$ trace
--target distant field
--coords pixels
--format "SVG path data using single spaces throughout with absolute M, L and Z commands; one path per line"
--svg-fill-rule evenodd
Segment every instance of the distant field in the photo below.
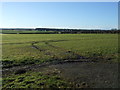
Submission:
M 97 60 L 106 60 L 117 61 L 118 57 L 118 35 L 116 34 L 41 34 L 37 35 L 33 34 L 19 34 L 21 35 L 13 34 L 7 34 L 9 35 L 4 35 L 2 36 L 3 40 L 2 42 L 3 46 L 2 48 L 3 50 L 3 57 L 2 55 L 3 61 L 3 65 L 6 67 L 17 65 L 28 64 L 33 63 L 37 64 L 38 63 L 47 62 L 56 60 L 60 60 L 79 59 L 80 57 L 89 58 Z
M 25 34 L 29 34 L 27 33 L 32 34 L 38 34 L 36 33 L 45 34 L 53 34 L 57 32 L 53 31 L 40 31 L 30 30 L 32 31 L 24 30 L 0 30 L 0 33 L 7 34 L 23 34 L 21 33 Z

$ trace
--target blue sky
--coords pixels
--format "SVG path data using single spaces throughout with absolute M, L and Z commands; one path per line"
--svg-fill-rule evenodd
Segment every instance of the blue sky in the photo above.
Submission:
M 11 27 L 9 28 L 16 27 L 36 27 L 50 27 L 69 28 L 86 28 L 93 29 L 91 28 L 101 29 L 105 29 L 118 28 L 118 3 L 116 2 L 6 2 L 2 3 L 2 14 L 0 14 L 2 18 L 2 27 Z

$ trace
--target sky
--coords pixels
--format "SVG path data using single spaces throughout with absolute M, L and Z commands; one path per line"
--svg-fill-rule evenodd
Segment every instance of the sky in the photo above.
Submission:
M 0 15 L 1 18 L 2 16 L 2 23 L 0 27 L 5 28 L 36 28 L 40 27 L 63 28 L 76 28 L 95 29 L 105 29 L 118 28 L 118 3 L 116 2 L 3 2 L 2 5 L 2 11 Z

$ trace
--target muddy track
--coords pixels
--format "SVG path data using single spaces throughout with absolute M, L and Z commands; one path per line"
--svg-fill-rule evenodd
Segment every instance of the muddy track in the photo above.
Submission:
M 24 65 L 25 66 L 20 65 L 22 66 L 17 66 L 9 68 L 3 68 L 2 70 L 2 74 L 5 75 L 9 74 L 13 74 L 13 72 L 16 72 L 18 70 L 26 70 L 27 71 L 39 69 L 39 68 L 52 65 L 56 65 L 68 63 L 74 63 L 72 64 L 77 63 L 89 63 L 87 62 L 91 63 L 95 63 L 96 61 L 89 60 L 85 59 L 87 60 L 65 60 L 57 61 L 47 62 L 40 64 Z

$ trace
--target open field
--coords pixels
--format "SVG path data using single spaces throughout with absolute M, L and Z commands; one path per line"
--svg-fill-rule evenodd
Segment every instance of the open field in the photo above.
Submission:
M 111 73 L 116 73 L 115 70 L 117 70 L 118 54 L 118 34 L 6 34 L 2 36 L 2 53 L 3 73 L 3 86 L 4 88 L 9 87 L 13 88 L 16 87 L 20 88 L 21 87 L 33 87 L 31 86 L 32 84 L 34 88 L 41 87 L 49 87 L 53 86 L 58 87 L 88 87 L 117 87 L 117 84 L 114 83 L 118 81 L 113 81 L 116 77 L 117 79 L 117 75 L 113 76 L 112 75 L 108 78 L 110 78 L 114 77 L 114 79 L 108 79 L 108 81 L 105 79 L 106 82 L 112 82 L 104 85 L 101 84 L 105 80 L 101 81 L 98 77 L 97 81 L 91 81 L 92 83 L 96 82 L 98 84 L 90 84 L 89 80 L 87 78 L 85 82 L 85 77 L 88 72 L 86 72 L 86 69 L 89 68 L 88 71 L 90 72 L 96 68 L 94 73 L 93 71 L 92 74 L 86 76 L 89 78 L 89 76 L 93 75 L 97 70 L 101 70 L 101 73 L 105 72 L 104 76 L 105 75 L 110 73 L 105 73 L 108 69 L 106 69 L 102 71 L 101 68 L 103 69 L 104 64 L 108 66 L 111 71 Z M 67 71 L 69 71 L 68 73 L 74 72 L 72 71 L 77 69 L 84 72 L 79 72 L 79 73 L 83 73 L 81 77 L 81 78 L 84 77 L 84 79 L 80 79 L 81 81 L 78 80 L 77 82 L 71 83 L 75 80 L 70 80 L 70 81 L 65 79 L 65 75 L 67 78 Z M 46 67 L 47 70 L 41 70 L 39 66 L 41 64 Z M 43 82 L 37 78 L 36 78 L 39 73 L 42 73 L 39 78 L 45 77 L 43 78 Z M 24 80 L 19 81 L 20 76 L 24 78 Z M 66 63 L 70 63 L 70 69 L 65 69 L 68 68 L 69 64 L 63 64 Z M 50 72 L 54 72 L 53 73 L 49 73 L 49 69 L 51 66 L 52 68 Z M 81 84 L 76 86 L 76 83 L 82 83 L 86 85 Z M 21 69 L 23 73 L 16 73 L 20 71 Z M 74 79 L 72 73 L 70 77 Z M 79 63 L 81 64 L 76 64 L 74 65 L 74 61 L 75 63 Z M 58 65 L 60 64 L 61 62 L 63 66 Z M 28 78 L 27 75 L 32 75 Z M 60 66 L 64 68 L 61 70 Z M 66 72 L 61 73 L 62 70 Z M 34 82 L 37 86 L 33 85 Z M 75 67 L 72 70 L 72 66 Z M 12 69 L 13 73 L 10 73 Z M 35 73 L 31 74 L 31 71 Z M 54 71 L 56 70 L 56 67 L 58 71 Z M 112 85 L 111 86 L 107 85 L 108 84 Z M 82 64 L 81 63 L 86 63 L 84 64 L 86 65 Z M 73 65 L 71 65 L 72 62 L 73 64 Z M 95 65 L 98 64 L 98 66 Z M 46 75 L 47 72 L 47 77 Z M 29 78 L 34 78 L 32 79 Z M 38 83 L 43 83 L 41 84 Z

